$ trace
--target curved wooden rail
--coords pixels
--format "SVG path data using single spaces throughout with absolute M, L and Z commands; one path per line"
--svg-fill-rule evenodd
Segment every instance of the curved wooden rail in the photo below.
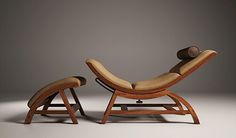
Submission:
M 191 115 L 193 119 L 195 124 L 200 124 L 200 122 L 197 116 L 197 115 L 191 105 L 184 99 L 180 96 L 176 94 L 170 92 L 168 95 L 168 96 L 172 97 L 177 100 L 184 104 L 186 108 L 187 108 Z

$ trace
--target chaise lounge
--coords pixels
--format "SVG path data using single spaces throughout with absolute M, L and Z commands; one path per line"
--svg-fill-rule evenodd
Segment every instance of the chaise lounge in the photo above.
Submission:
M 181 61 L 167 72 L 159 76 L 149 80 L 134 82 L 136 83 L 131 83 L 118 77 L 114 75 L 105 68 L 101 63 L 94 59 L 87 59 L 86 63 L 93 73 L 97 76 L 96 81 L 105 88 L 113 92 L 113 94 L 105 111 L 104 116 L 101 122 L 104 125 L 108 119 L 109 115 L 120 115 L 118 114 L 127 115 L 142 115 L 149 114 L 147 115 L 167 114 L 171 114 L 184 115 L 189 114 L 193 117 L 194 124 L 200 124 L 199 120 L 196 113 L 189 103 L 185 99 L 169 90 L 170 87 L 174 85 L 178 82 L 182 80 L 205 63 L 211 58 L 217 54 L 214 50 L 207 50 L 200 52 L 197 47 L 190 47 L 179 51 L 177 55 L 181 60 Z M 143 104 L 141 100 L 144 99 L 149 99 L 162 97 L 167 96 L 171 98 L 174 102 L 174 104 Z M 131 99 L 136 99 L 138 100 L 136 104 L 115 104 L 116 97 L 121 97 Z M 165 110 L 128 110 L 128 107 L 163 107 Z M 120 107 L 122 110 L 112 110 L 112 107 Z M 185 105 L 186 109 L 182 106 Z

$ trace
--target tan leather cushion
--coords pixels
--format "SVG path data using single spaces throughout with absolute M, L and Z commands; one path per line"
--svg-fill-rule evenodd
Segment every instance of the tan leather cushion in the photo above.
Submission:
M 169 85 L 169 83 L 173 82 L 181 76 L 177 73 L 165 73 L 161 75 L 150 80 L 136 82 L 132 84 L 132 85 L 135 90 L 151 90 L 164 88 L 165 86 Z
M 216 54 L 216 52 L 212 50 L 206 50 L 202 52 L 197 56 L 197 57 L 193 59 L 189 59 L 183 60 L 176 65 L 171 69 L 170 68 L 170 72 L 174 73 L 178 73 L 182 75 L 184 74 L 193 68 L 197 65 L 204 61 L 205 60 L 210 56 L 213 54 Z
M 99 62 L 94 59 L 89 59 L 85 61 L 87 62 L 86 63 L 91 65 L 90 68 L 91 66 L 94 70 L 96 74 L 97 73 L 100 75 L 106 80 L 112 83 L 113 84 L 118 85 L 116 86 L 122 87 L 128 89 L 132 89 L 132 87 L 131 83 L 127 81 L 117 77 L 117 76 L 114 75 L 110 72 Z
M 67 86 L 72 86 L 76 87 L 81 86 L 86 84 L 86 79 L 82 77 L 78 76 L 73 76 L 75 77 L 70 77 L 59 80 L 51 83 L 45 86 L 36 92 L 29 101 L 28 104 L 29 107 L 31 107 L 38 98 L 43 94 L 48 94 L 48 96 L 49 96 L 60 90 L 58 89 L 63 89 L 61 90 L 68 88 Z

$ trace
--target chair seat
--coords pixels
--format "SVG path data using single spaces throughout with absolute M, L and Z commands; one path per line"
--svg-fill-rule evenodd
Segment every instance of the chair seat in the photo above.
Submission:
M 36 92 L 29 101 L 28 103 L 28 107 L 31 107 L 34 103 L 41 95 L 45 94 L 49 96 L 57 92 L 61 89 L 62 90 L 69 88 L 76 87 L 78 87 L 86 84 L 86 79 L 82 77 L 78 76 L 74 76 L 72 77 L 68 77 L 51 83 L 45 86 Z
M 152 79 L 143 81 L 136 82 L 132 84 L 133 88 L 136 90 L 143 90 L 141 91 L 146 90 L 144 91 L 149 90 L 156 90 L 164 88 L 172 82 L 173 82 L 179 78 L 181 76 L 177 73 L 165 73 L 161 75 Z
M 202 52 L 201 52 L 198 56 L 192 59 L 185 59 L 183 60 L 175 66 L 167 73 L 165 73 L 161 75 L 150 80 L 140 81 L 134 83 L 130 83 L 129 81 L 122 79 L 116 76 L 109 71 L 99 62 L 94 59 L 90 59 L 86 60 L 86 62 L 89 67 L 95 74 L 100 80 L 113 89 L 125 92 L 142 92 L 146 93 L 165 89 L 175 84 L 191 73 L 198 68 L 209 59 L 213 56 L 216 55 L 216 51 L 210 50 L 206 50 Z

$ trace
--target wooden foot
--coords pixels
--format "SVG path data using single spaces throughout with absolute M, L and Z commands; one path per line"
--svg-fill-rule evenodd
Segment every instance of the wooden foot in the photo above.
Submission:
M 25 117 L 25 122 L 23 123 L 27 124 L 30 124 L 32 121 L 33 116 L 36 109 L 31 108 L 28 112 L 26 118 Z

